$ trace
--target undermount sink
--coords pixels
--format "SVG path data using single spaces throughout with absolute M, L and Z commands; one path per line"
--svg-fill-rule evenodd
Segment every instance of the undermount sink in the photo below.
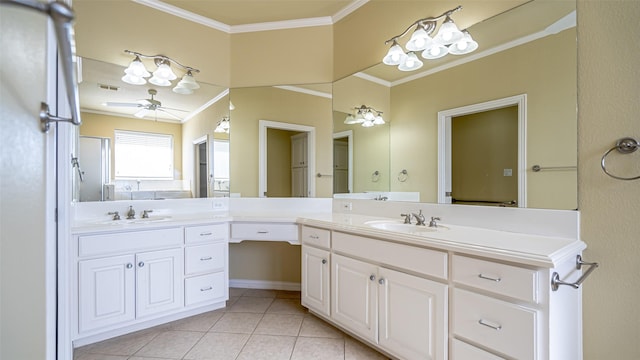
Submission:
M 382 230 L 409 233 L 415 234 L 426 233 L 431 233 L 446 230 L 449 228 L 440 225 L 437 227 L 420 226 L 413 224 L 406 224 L 401 220 L 376 220 L 372 221 L 365 222 L 365 225 L 378 229 Z
M 142 218 L 131 219 L 111 220 L 102 220 L 94 222 L 92 224 L 101 225 L 120 225 L 139 224 L 143 224 L 161 222 L 171 220 L 172 216 L 154 216 L 156 217 Z

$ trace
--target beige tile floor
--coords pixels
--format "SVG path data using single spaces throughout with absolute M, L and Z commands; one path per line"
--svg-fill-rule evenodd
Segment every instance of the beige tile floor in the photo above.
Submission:
M 232 360 L 376 360 L 388 358 L 313 315 L 300 305 L 300 292 L 230 288 L 230 299 L 226 308 L 187 318 L 141 331 L 81 347 L 74 351 L 74 360 L 158 360 L 163 359 Z

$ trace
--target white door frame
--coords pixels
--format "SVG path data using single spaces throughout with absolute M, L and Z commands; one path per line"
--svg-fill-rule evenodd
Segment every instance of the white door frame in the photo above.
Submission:
M 518 111 L 518 207 L 527 207 L 527 194 L 526 179 L 527 175 L 526 152 L 527 95 L 522 94 L 514 96 L 456 108 L 438 112 L 438 203 L 446 203 L 450 204 L 452 201 L 451 196 L 446 194 L 451 192 L 451 119 L 456 116 L 460 116 L 517 105 Z
M 307 149 L 307 165 L 308 173 L 307 180 L 309 197 L 315 197 L 315 173 L 315 127 L 288 123 L 265 120 L 259 120 L 259 182 L 258 197 L 266 197 L 267 185 L 267 129 L 270 128 L 291 131 L 305 132 L 308 134 Z
M 344 138 L 346 137 L 348 141 L 348 187 L 349 193 L 353 193 L 353 130 L 345 130 L 347 131 L 338 132 L 333 134 L 333 139 Z
M 193 162 L 194 166 L 193 177 L 192 189 L 194 189 L 193 196 L 197 198 L 200 194 L 200 172 L 199 161 L 200 163 L 199 147 L 202 143 L 206 143 L 206 149 L 205 154 L 207 165 L 206 173 L 210 174 L 209 151 L 210 147 L 209 140 L 210 140 L 208 135 L 204 135 L 192 141 L 193 147 Z M 207 176 L 207 197 L 210 197 L 209 192 L 210 176 Z

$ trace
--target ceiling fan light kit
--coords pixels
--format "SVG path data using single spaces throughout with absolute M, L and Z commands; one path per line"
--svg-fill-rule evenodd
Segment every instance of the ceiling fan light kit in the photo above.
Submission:
M 478 43 L 472 39 L 470 33 L 466 30 L 459 30 L 451 18 L 452 14 L 463 8 L 459 6 L 436 17 L 429 17 L 417 20 L 408 27 L 404 32 L 385 41 L 385 45 L 391 43 L 391 47 L 383 59 L 383 63 L 390 65 L 397 66 L 400 71 L 411 71 L 416 70 L 422 67 L 423 63 L 415 53 L 420 52 L 423 59 L 432 60 L 446 56 L 447 54 L 458 55 L 462 55 L 470 53 L 474 51 L 478 48 Z M 415 30 L 405 46 L 406 50 L 401 47 L 398 40 L 406 35 L 415 26 Z M 438 20 L 445 18 L 435 36 L 431 36 L 438 25 Z
M 192 94 L 194 90 L 200 87 L 194 78 L 193 73 L 199 73 L 199 70 L 189 66 L 184 65 L 175 60 L 164 55 L 147 55 L 128 50 L 123 50 L 128 54 L 136 56 L 130 64 L 124 71 L 125 75 L 122 77 L 122 81 L 134 85 L 143 85 L 147 83 L 146 78 L 153 76 L 147 81 L 153 85 L 165 87 L 172 85 L 172 81 L 178 78 L 171 68 L 172 63 L 186 72 L 173 90 L 173 92 L 180 94 Z M 157 68 L 151 74 L 147 69 L 140 58 L 153 59 L 154 63 Z

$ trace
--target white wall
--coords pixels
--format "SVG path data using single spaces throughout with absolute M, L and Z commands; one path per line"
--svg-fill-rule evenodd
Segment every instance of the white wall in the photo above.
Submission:
M 579 117 L 578 170 L 579 208 L 581 212 L 581 238 L 589 245 L 584 256 L 586 261 L 599 261 L 601 265 L 584 284 L 584 359 L 589 360 L 612 359 L 640 359 L 640 307 L 638 303 L 640 295 L 640 180 L 630 181 L 616 180 L 605 175 L 599 165 L 601 155 L 612 146 L 619 137 L 630 136 L 640 140 L 640 43 L 637 38 L 640 33 L 640 1 L 630 0 L 604 1 L 578 0 L 578 109 Z M 640 151 L 630 155 L 619 156 L 614 161 L 640 176 Z

